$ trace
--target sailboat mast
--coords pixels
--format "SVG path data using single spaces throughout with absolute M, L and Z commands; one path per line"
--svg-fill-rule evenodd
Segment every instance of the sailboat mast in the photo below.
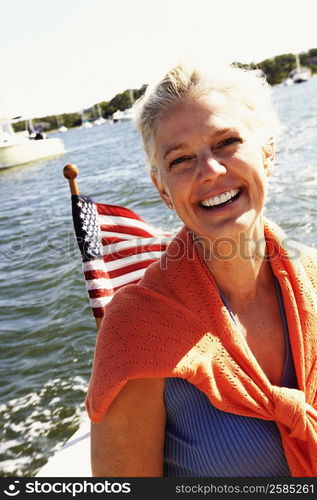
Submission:
M 130 106 L 132 107 L 134 103 L 134 94 L 133 89 L 129 89 L 129 90 Z

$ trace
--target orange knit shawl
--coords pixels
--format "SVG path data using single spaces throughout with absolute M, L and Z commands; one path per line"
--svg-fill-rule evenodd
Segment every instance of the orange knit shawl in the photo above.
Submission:
M 317 477 L 317 251 L 290 241 L 285 250 L 285 234 L 273 223 L 265 220 L 265 236 L 270 252 L 271 267 L 280 284 L 288 323 L 290 340 L 299 389 L 293 389 L 271 385 L 240 333 L 236 331 L 235 326 L 219 295 L 217 287 L 210 273 L 196 250 L 189 230 L 185 226 L 171 243 L 161 261 L 150 265 L 139 284 L 126 286 L 118 291 L 107 308 L 97 339 L 94 364 L 86 401 L 86 408 L 92 421 L 97 422 L 102 419 L 112 401 L 129 379 L 140 378 L 177 377 L 185 378 L 203 392 L 214 406 L 223 411 L 268 420 L 275 420 L 279 429 L 285 454 L 292 476 L 303 477 Z

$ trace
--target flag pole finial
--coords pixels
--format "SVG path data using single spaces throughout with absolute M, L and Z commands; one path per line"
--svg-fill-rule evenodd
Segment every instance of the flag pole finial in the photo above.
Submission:
M 70 190 L 72 195 L 79 195 L 79 190 L 76 178 L 78 174 L 78 168 L 76 165 L 72 164 L 68 164 L 64 167 L 63 172 L 64 176 L 69 182 Z

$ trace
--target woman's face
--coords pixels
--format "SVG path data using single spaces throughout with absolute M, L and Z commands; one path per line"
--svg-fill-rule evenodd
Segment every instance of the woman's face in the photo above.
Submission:
M 155 159 L 158 166 L 158 175 L 152 175 L 152 179 L 165 203 L 172 204 L 181 220 L 197 235 L 213 240 L 222 236 L 237 238 L 239 232 L 248 232 L 261 217 L 266 194 L 268 154 L 265 153 L 258 135 L 248 124 L 242 109 L 229 98 L 221 94 L 214 94 L 184 101 L 167 110 L 160 119 L 155 139 L 156 151 Z

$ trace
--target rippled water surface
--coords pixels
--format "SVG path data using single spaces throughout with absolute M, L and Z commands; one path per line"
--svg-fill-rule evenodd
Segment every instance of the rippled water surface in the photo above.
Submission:
M 74 129 L 59 135 L 65 143 L 66 153 L 60 157 L 0 171 L 0 252 L 1 362 L 0 369 L 1 475 L 34 476 L 60 443 L 65 441 L 77 428 L 84 414 L 83 403 L 90 373 L 95 337 L 95 326 L 89 307 L 82 275 L 80 257 L 73 234 L 68 184 L 61 172 L 66 163 L 76 163 L 80 169 L 79 184 L 81 192 L 100 202 L 105 201 L 130 207 L 151 223 L 166 229 L 176 229 L 180 222 L 163 206 L 150 182 L 138 135 L 130 122 L 113 124 L 109 123 L 88 130 Z M 317 226 L 316 220 L 317 176 L 317 77 L 308 82 L 290 87 L 274 87 L 274 98 L 283 127 L 283 135 L 278 145 L 277 162 L 270 184 L 266 215 L 281 225 L 288 235 L 309 245 L 316 246 Z

